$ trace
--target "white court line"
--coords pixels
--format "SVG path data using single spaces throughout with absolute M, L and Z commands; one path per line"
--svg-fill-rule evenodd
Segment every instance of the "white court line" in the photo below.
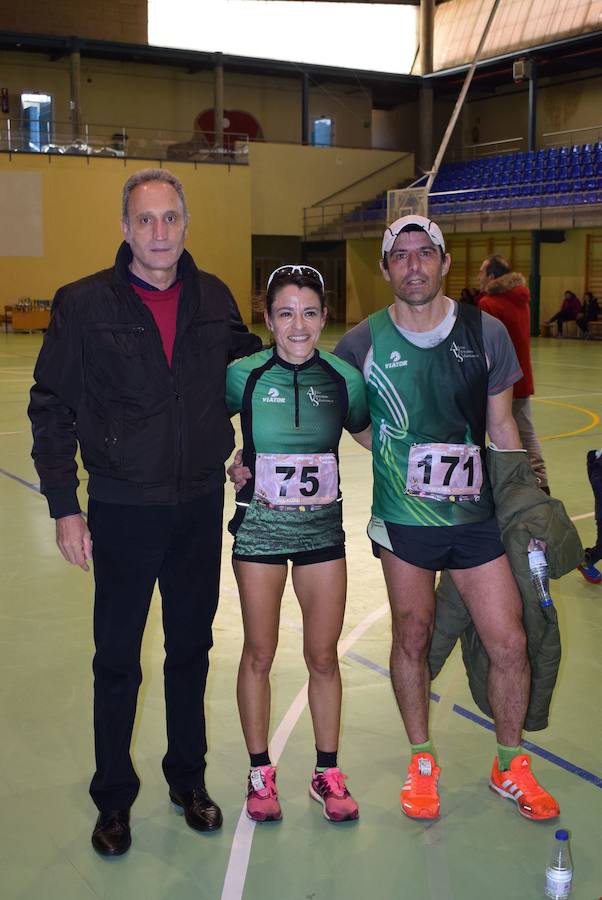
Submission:
M 243 806 L 235 832 L 221 896 L 221 900 L 241 900 L 243 893 L 249 861 L 252 842 L 256 823 L 247 818 L 245 804 Z M 306 682 L 296 696 L 277 729 L 270 743 L 271 757 L 276 764 L 289 738 L 307 703 L 307 693 L 308 683 Z M 338 646 L 338 657 L 343 656 L 358 639 L 377 621 L 390 610 L 387 602 L 376 609 L 360 622 Z
M 5 436 L 18 435 L 23 433 L 19 431 L 18 431 L 9 431 L 5 432 L 0 432 L 0 436 Z
M 242 900 L 256 823 L 247 818 L 244 804 L 233 837 L 229 860 L 221 896 L 221 900 Z M 270 743 L 271 756 L 276 764 L 292 731 L 301 715 L 307 702 L 307 681 L 296 696 L 277 729 Z M 452 896 L 447 866 L 439 859 L 444 847 L 434 846 L 439 842 L 426 830 L 421 839 L 437 859 L 436 870 L 429 874 L 429 886 L 432 897 L 445 898 Z M 374 623 L 389 611 L 388 603 L 376 609 L 357 625 L 339 645 L 338 653 L 342 657 L 347 651 Z M 594 511 L 570 517 L 573 522 L 594 517 Z
M 583 514 L 582 514 L 575 516 L 570 517 L 570 520 L 573 522 L 589 518 L 594 517 L 595 513 L 596 512 L 591 512 Z

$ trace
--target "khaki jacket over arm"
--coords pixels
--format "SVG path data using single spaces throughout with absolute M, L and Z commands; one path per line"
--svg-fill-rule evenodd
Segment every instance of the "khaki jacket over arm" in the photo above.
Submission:
M 524 451 L 498 451 L 488 447 L 486 454 L 486 462 L 493 490 L 497 518 L 503 541 L 523 602 L 523 621 L 527 635 L 528 653 L 532 671 L 530 699 L 524 729 L 530 731 L 547 728 L 549 708 L 558 672 L 561 654 L 560 634 L 556 610 L 552 607 L 541 609 L 529 578 L 528 545 L 531 538 L 538 538 L 546 542 L 550 577 L 555 580 L 573 569 L 583 560 L 583 550 L 576 528 L 570 520 L 561 501 L 550 497 L 540 490 Z M 429 663 L 433 678 L 437 675 L 459 638 L 472 696 L 481 711 L 491 718 L 492 712 L 487 699 L 487 680 L 489 660 L 466 608 L 447 571 L 444 571 L 436 595 L 436 618 L 429 656 Z

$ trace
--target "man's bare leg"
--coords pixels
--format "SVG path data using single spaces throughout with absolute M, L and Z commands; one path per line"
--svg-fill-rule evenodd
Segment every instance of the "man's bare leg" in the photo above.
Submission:
M 441 808 L 437 787 L 439 773 L 430 744 L 428 726 L 430 675 L 427 658 L 434 622 L 434 572 L 413 566 L 381 547 L 381 560 L 387 585 L 392 614 L 392 642 L 390 666 L 393 689 L 412 748 L 412 759 L 408 768 L 408 774 L 400 795 L 401 809 L 409 818 L 436 819 Z
M 421 744 L 428 740 L 428 714 L 430 683 L 430 674 L 427 657 L 434 623 L 434 572 L 414 566 L 400 559 L 384 548 L 379 549 L 392 612 L 392 643 L 390 663 L 392 685 L 408 737 L 412 744 Z
M 498 746 L 498 757 L 494 763 L 489 784 L 500 795 L 515 802 L 521 814 L 529 819 L 546 820 L 557 817 L 560 811 L 557 801 L 539 785 L 531 770 L 529 757 L 519 751 L 522 728 L 528 704 L 530 684 L 530 668 L 526 651 L 526 637 L 522 623 L 522 602 L 507 559 L 505 555 L 473 569 L 450 571 L 455 583 L 461 593 L 489 657 L 488 697 L 494 716 Z M 507 757 L 505 764 L 499 764 L 499 757 Z

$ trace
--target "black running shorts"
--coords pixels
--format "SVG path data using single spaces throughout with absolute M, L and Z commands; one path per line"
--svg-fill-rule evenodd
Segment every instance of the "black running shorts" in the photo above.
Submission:
M 377 543 L 374 539 L 374 530 L 371 535 L 373 554 L 379 559 L 381 546 L 387 549 L 399 558 L 417 567 L 434 571 L 445 569 L 467 569 L 477 567 L 493 560 L 504 554 L 505 550 L 496 520 L 492 518 L 476 523 L 447 526 L 424 526 L 402 525 L 386 522 L 382 540 Z

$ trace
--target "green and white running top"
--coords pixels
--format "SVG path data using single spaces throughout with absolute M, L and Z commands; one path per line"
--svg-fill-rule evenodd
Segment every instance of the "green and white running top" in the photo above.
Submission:
M 237 512 L 229 527 L 235 537 L 235 553 L 256 556 L 293 553 L 329 547 L 344 543 L 341 519 L 338 459 L 338 449 L 342 428 L 356 434 L 369 426 L 370 420 L 363 377 L 355 368 L 332 354 L 316 351 L 311 359 L 299 365 L 289 363 L 279 357 L 275 350 L 266 350 L 233 362 L 227 370 L 226 403 L 231 414 L 240 413 L 243 438 L 243 463 L 250 468 L 253 476 L 237 496 Z
M 501 392 L 521 377 L 515 353 L 506 331 L 474 308 L 455 304 L 451 301 L 448 333 L 421 347 L 407 337 L 395 324 L 388 309 L 381 310 L 344 337 L 336 349 L 337 353 L 362 368 L 366 380 L 372 425 L 373 477 L 373 522 L 380 520 L 402 525 L 441 526 L 475 523 L 490 518 L 494 512 L 491 490 L 483 460 L 488 395 Z M 484 340 L 485 323 L 489 333 Z

